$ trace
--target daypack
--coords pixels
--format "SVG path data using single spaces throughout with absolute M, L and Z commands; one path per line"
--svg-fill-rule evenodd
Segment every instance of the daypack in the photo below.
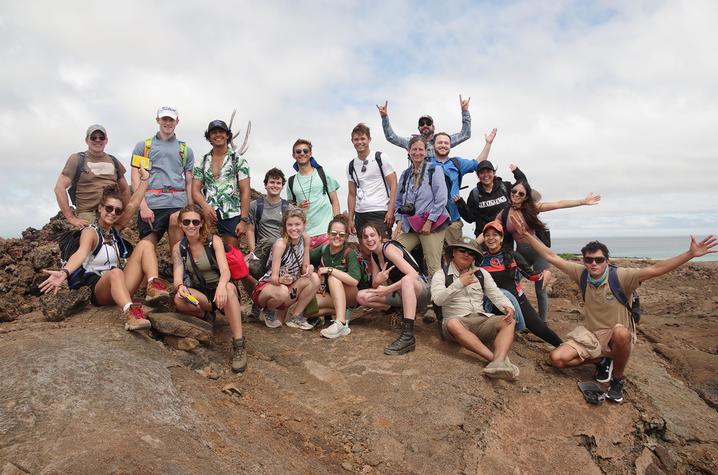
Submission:
M 381 152 L 377 151 L 375 154 L 375 160 L 380 168 L 380 172 L 385 188 L 388 197 L 390 197 L 390 193 L 386 179 L 386 178 L 383 172 L 383 166 L 381 158 Z M 357 187 L 359 187 L 359 180 L 358 175 L 355 170 L 353 158 L 349 163 L 348 171 L 350 176 L 354 175 L 354 179 Z
M 181 161 L 183 171 L 185 169 L 188 157 L 187 150 L 187 146 L 185 142 L 179 140 L 179 154 Z M 143 156 L 149 159 L 150 157 L 150 153 L 152 142 L 153 137 L 145 139 L 144 145 L 144 149 Z
M 318 165 L 315 168 L 321 180 L 323 188 L 323 194 L 328 196 L 330 203 L 332 202 L 331 195 L 329 195 L 328 186 L 326 175 L 322 166 Z M 293 186 L 296 175 L 289 176 L 288 182 L 287 195 L 290 201 L 296 203 L 297 201 L 296 196 L 293 189 Z
M 639 324 L 641 316 L 641 307 L 639 294 L 634 290 L 632 294 L 630 304 L 620 284 L 618 276 L 617 267 L 609 263 L 608 282 L 610 290 L 619 303 L 626 307 L 632 319 L 636 325 Z M 588 272 L 585 268 L 581 275 L 579 283 L 583 300 L 585 301 L 585 295 L 588 282 Z
M 254 219 L 255 232 L 255 236 L 259 235 L 259 230 L 261 226 L 261 221 L 265 204 L 265 197 L 262 195 L 256 199 L 256 207 Z M 281 199 L 281 211 L 282 215 L 286 214 L 289 207 L 289 203 L 286 199 Z
M 204 289 L 208 289 L 206 281 L 197 266 L 191 254 L 191 250 L 186 235 L 180 240 L 180 256 L 182 259 L 185 271 L 184 277 L 184 281 L 192 282 L 192 273 L 189 272 L 187 264 L 191 265 L 196 282 Z M 227 260 L 231 278 L 235 280 L 241 279 L 247 276 L 249 271 L 243 256 L 239 250 L 230 246 L 229 250 L 225 245 L 225 252 Z M 220 272 L 213 249 L 213 240 L 211 235 L 204 247 L 210 266 L 213 271 Z
M 535 233 L 536 237 L 547 247 L 551 248 L 551 237 L 549 228 L 547 226 L 542 230 L 536 230 Z M 501 211 L 501 221 L 502 227 L 506 232 L 507 229 L 509 209 L 508 207 Z
M 66 231 L 58 237 L 58 244 L 60 251 L 60 267 L 64 268 L 70 257 L 79 249 L 80 237 L 83 229 L 74 229 Z M 121 261 L 127 259 L 133 250 L 133 245 L 124 239 L 115 228 L 111 228 L 116 251 Z M 81 266 L 72 272 L 67 280 L 68 288 L 73 289 L 81 287 L 84 281 L 85 269 Z M 92 224 L 88 227 L 95 230 L 97 237 L 97 243 L 91 254 L 93 258 L 98 254 L 103 244 L 103 238 L 101 232 L 96 224 Z
M 71 201 L 73 205 L 76 205 L 76 199 L 77 185 L 85 166 L 86 160 L 86 152 L 78 152 L 78 160 L 77 165 L 74 176 L 72 180 L 71 185 L 67 190 Z M 107 154 L 112 160 L 115 167 L 116 177 L 118 181 L 121 179 L 119 162 L 114 156 Z
M 445 264 L 442 268 L 445 278 L 445 287 L 449 287 L 453 283 L 454 279 L 454 275 L 449 273 L 449 266 Z M 436 303 L 433 303 L 433 308 L 437 318 L 438 322 L 440 326 L 443 319 L 443 314 L 442 307 L 437 305 Z M 482 291 L 485 296 L 484 277 L 483 273 L 480 268 L 473 274 L 475 274 L 481 286 Z

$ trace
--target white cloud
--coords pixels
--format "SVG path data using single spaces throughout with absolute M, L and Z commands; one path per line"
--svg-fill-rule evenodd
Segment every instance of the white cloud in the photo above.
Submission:
M 418 115 L 432 113 L 439 128 L 455 133 L 460 127 L 458 95 L 472 96 L 473 138 L 456 149 L 456 154 L 473 157 L 483 148 L 483 133 L 496 125 L 500 130 L 491 155 L 506 179 L 508 163 L 518 163 L 547 200 L 582 197 L 588 190 L 604 194 L 604 201 L 598 207 L 561 211 L 546 217 L 557 233 L 578 234 L 595 228 L 626 229 L 625 223 L 642 223 L 634 229 L 662 233 L 671 226 L 661 215 L 716 216 L 718 198 L 713 182 L 718 173 L 718 140 L 713 130 L 718 122 L 718 99 L 713 91 L 718 73 L 712 50 L 718 39 L 711 22 L 718 12 L 718 3 L 707 1 L 645 2 L 512 2 L 508 4 L 457 2 L 439 5 L 392 2 L 383 6 L 346 2 L 241 2 L 210 8 L 194 2 L 75 2 L 68 4 L 42 1 L 27 3 L 4 2 L 0 20 L 0 61 L 7 66 L 0 77 L 0 132 L 5 210 L 0 213 L 0 236 L 18 235 L 25 226 L 41 226 L 56 210 L 52 186 L 69 153 L 83 149 L 84 129 L 92 122 L 108 126 L 108 151 L 127 161 L 132 146 L 155 131 L 154 112 L 161 103 L 177 105 L 182 119 L 177 133 L 201 156 L 208 148 L 201 134 L 211 118 L 228 117 L 235 106 L 242 129 L 250 118 L 254 127 L 249 155 L 255 188 L 260 189 L 264 171 L 275 164 L 290 172 L 290 146 L 298 136 L 312 139 L 318 159 L 344 184 L 344 167 L 353 152 L 348 135 L 359 120 L 372 127 L 374 148 L 386 150 L 397 166 L 405 164 L 403 151 L 384 142 L 375 105 L 388 98 L 392 124 L 398 133 L 413 133 Z

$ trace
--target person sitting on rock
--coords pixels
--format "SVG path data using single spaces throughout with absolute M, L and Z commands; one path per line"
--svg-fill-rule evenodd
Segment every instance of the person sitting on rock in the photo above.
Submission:
M 542 257 L 580 286 L 583 280 L 585 286 L 584 303 L 585 326 L 578 326 L 566 336 L 566 341 L 548 355 L 550 364 L 559 368 L 578 366 L 587 363 L 603 363 L 597 366 L 596 379 L 600 382 L 610 382 L 605 396 L 608 400 L 617 403 L 623 403 L 624 371 L 636 341 L 636 326 L 628 307 L 619 301 L 612 286 L 610 273 L 614 272 L 625 297 L 629 299 L 642 282 L 666 274 L 694 258 L 717 252 L 709 250 L 718 244 L 716 237 L 710 234 L 698 243 L 692 235 L 689 248 L 686 252 L 643 268 L 617 268 L 610 265 L 608 248 L 600 241 L 591 241 L 581 249 L 583 265 L 566 261 L 547 247 L 520 221 L 512 216 L 512 223 L 520 237 Z
M 447 251 L 451 260 L 447 267 L 434 273 L 431 283 L 431 293 L 434 304 L 442 308 L 441 333 L 447 341 L 455 342 L 491 362 L 481 371 L 487 377 L 515 380 L 519 374 L 519 369 L 509 361 L 508 354 L 514 338 L 515 318 L 513 306 L 500 290 L 489 273 L 475 266 L 475 262 L 481 258 L 480 249 L 473 239 L 465 237 L 462 241 L 448 245 Z M 483 303 L 486 295 L 494 305 L 505 314 L 500 316 L 485 312 Z M 493 346 L 493 351 L 485 345 Z
M 209 221 L 202 210 L 192 205 L 184 208 L 179 212 L 178 220 L 183 237 L 172 249 L 173 273 L 173 284 L 176 291 L 174 301 L 177 311 L 200 318 L 208 319 L 214 310 L 220 310 L 225 316 L 229 324 L 233 339 L 232 371 L 237 373 L 246 370 L 247 358 L 245 352 L 245 339 L 242 332 L 240 303 L 238 290 L 230 280 L 230 272 L 226 257 L 222 238 L 216 235 L 211 235 L 209 229 Z
M 357 298 L 358 305 L 386 311 L 393 307 L 402 309 L 402 329 L 399 338 L 385 347 L 384 354 L 391 355 L 400 355 L 415 350 L 415 340 L 413 329 L 417 312 L 423 312 L 430 299 L 430 290 L 426 278 L 421 272 L 418 264 L 407 250 L 400 242 L 388 239 L 383 233 L 384 227 L 369 221 L 360 230 L 360 237 L 364 246 L 371 251 L 371 288 L 359 291 Z
M 270 328 L 277 328 L 283 325 L 277 314 L 277 309 L 283 313 L 291 306 L 293 310 L 287 315 L 286 326 L 309 331 L 315 327 L 304 318 L 304 310 L 314 297 L 320 285 L 319 276 L 314 272 L 309 260 L 309 235 L 305 232 L 306 218 L 302 209 L 290 209 L 284 214 L 282 222 L 282 238 L 278 239 L 273 246 L 267 264 L 269 270 L 260 279 L 252 294 L 252 300 L 260 308 L 268 310 L 265 316 L 265 325 Z
M 123 202 L 121 191 L 117 185 L 110 185 L 104 189 L 98 210 L 98 217 L 96 225 L 87 227 L 81 231 L 78 249 L 70 257 L 61 271 L 42 270 L 50 276 L 39 285 L 40 290 L 45 293 L 56 292 L 65 281 L 81 279 L 80 286 L 89 286 L 91 290 L 91 303 L 98 306 L 115 304 L 122 309 L 126 318 L 125 329 L 130 330 L 144 329 L 151 326 L 139 304 L 133 304 L 132 296 L 147 277 L 146 303 L 163 304 L 169 302 L 168 284 L 158 277 L 158 267 L 154 244 L 146 241 L 140 241 L 129 255 L 129 244 L 122 239 L 119 233 L 126 225 L 138 208 L 147 187 L 148 172 L 144 169 L 140 169 L 140 183 L 127 204 Z

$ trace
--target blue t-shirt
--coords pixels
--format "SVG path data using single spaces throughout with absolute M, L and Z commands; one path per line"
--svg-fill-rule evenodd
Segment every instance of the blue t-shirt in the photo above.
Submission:
M 436 165 L 441 167 L 447 180 L 451 185 L 447 192 L 448 197 L 447 202 L 447 208 L 452 222 L 460 220 L 460 215 L 457 206 L 452 198 L 460 193 L 459 179 L 459 175 L 463 176 L 474 172 L 478 163 L 474 160 L 470 160 L 456 157 L 461 172 L 460 174 L 452 159 L 448 158 L 445 162 L 439 162 L 435 156 L 432 160 Z

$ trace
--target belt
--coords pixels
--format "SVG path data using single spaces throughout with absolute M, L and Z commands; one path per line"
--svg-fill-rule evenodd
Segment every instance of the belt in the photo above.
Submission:
M 185 189 L 184 189 L 162 188 L 164 189 L 149 189 L 144 192 L 149 193 L 153 193 L 157 194 L 162 193 L 174 193 L 185 192 Z

